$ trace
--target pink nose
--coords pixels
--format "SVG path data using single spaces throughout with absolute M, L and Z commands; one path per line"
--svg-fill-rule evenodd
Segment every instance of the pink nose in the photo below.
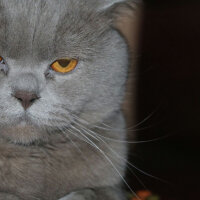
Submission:
M 14 95 L 15 98 L 18 99 L 18 100 L 21 104 L 25 110 L 29 108 L 37 99 L 39 99 L 38 95 L 33 92 L 20 91 L 16 91 Z

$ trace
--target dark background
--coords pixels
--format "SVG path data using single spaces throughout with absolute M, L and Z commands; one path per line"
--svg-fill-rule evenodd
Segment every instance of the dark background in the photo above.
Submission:
M 137 107 L 138 113 L 137 121 L 140 122 L 149 115 L 148 119 L 138 126 L 138 140 L 146 140 L 164 136 L 166 137 L 153 142 L 137 144 L 133 151 L 130 152 L 130 161 L 142 170 L 171 183 L 164 183 L 160 181 L 142 174 L 135 170 L 134 171 L 147 188 L 159 195 L 165 200 L 187 200 L 200 199 L 199 188 L 200 161 L 199 163 L 200 152 L 200 60 L 200 1 L 169 0 L 145 1 L 144 8 L 144 15 L 142 25 L 142 32 L 140 35 L 140 44 L 138 62 L 139 74 Z M 130 173 L 128 173 L 128 179 L 131 187 L 135 190 L 146 188 Z

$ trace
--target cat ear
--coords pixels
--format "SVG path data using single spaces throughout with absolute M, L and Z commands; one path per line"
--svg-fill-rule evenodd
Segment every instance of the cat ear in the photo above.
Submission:
M 99 4 L 100 10 L 105 10 L 109 8 L 110 8 L 115 5 L 115 6 L 119 6 L 121 4 L 134 3 L 138 3 L 142 1 L 140 0 L 101 0 L 101 2 Z
M 101 2 L 99 4 L 99 11 L 104 13 L 108 18 L 115 22 L 119 18 L 125 16 L 123 15 L 128 15 L 132 13 L 137 10 L 138 10 L 138 7 L 140 7 L 142 3 L 142 0 L 101 0 Z
M 137 51 L 138 41 L 138 35 L 140 31 L 140 25 L 141 21 L 143 18 L 143 0 L 100 0 L 100 4 L 101 6 L 100 11 L 107 20 L 111 26 L 119 31 L 126 39 L 129 44 L 130 49 L 134 52 Z

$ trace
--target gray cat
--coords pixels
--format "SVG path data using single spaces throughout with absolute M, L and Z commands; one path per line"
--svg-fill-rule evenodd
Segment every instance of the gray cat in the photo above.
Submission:
M 112 27 L 116 16 L 126 7 L 130 6 L 128 1 L 106 0 L 0 0 L 0 131 L 0 200 L 33 200 L 37 199 L 48 200 L 53 200 L 61 198 L 67 200 L 121 200 L 125 199 L 121 186 L 126 165 L 127 145 L 116 141 L 125 140 L 125 122 L 120 109 L 124 94 L 128 65 L 127 45 L 121 35 Z

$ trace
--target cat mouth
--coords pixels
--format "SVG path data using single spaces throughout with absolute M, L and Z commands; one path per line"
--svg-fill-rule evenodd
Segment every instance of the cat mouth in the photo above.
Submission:
M 39 119 L 33 116 L 29 113 L 23 113 L 23 114 L 17 117 L 5 124 L 1 124 L 0 133 L 0 138 L 7 139 L 5 140 L 18 145 L 31 145 L 38 144 L 36 145 L 42 144 L 48 142 L 51 137 L 61 137 L 58 135 L 61 135 L 59 131 L 63 128 L 61 123 L 58 130 L 57 126 L 52 126 L 53 124 L 50 126 L 46 125 L 42 119 Z M 66 129 L 66 125 L 65 123 L 65 127 Z
M 21 121 L 17 124 L 12 127 L 15 127 L 17 129 L 26 130 L 30 129 L 34 127 L 34 125 L 29 122 L 28 122 L 24 120 Z
M 18 128 L 25 129 L 29 127 L 36 127 L 36 128 L 38 127 L 34 121 L 34 120 L 29 114 L 25 113 L 24 112 L 21 116 L 17 117 L 16 117 L 11 126 Z
M 37 141 L 41 141 L 46 140 L 47 136 L 47 135 L 32 122 L 31 118 L 24 115 L 25 116 L 22 116 L 16 120 L 11 124 L 7 125 L 1 127 L 0 133 L 0 137 L 4 138 L 4 139 L 8 140 L 13 143 L 23 145 L 28 145 L 33 143 Z

